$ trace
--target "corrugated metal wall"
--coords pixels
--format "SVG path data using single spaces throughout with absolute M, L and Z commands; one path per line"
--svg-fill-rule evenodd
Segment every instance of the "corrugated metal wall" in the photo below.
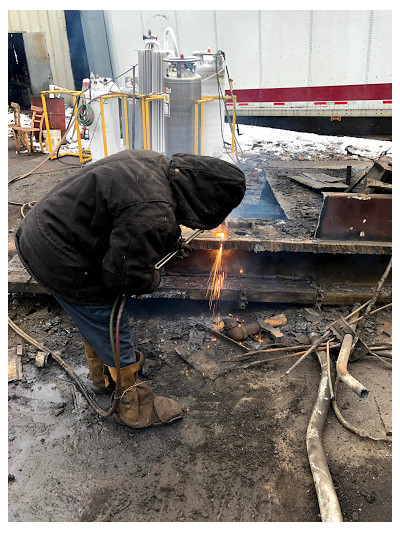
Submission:
M 69 46 L 67 37 L 64 10 L 8 10 L 8 33 L 27 32 L 43 32 L 45 36 L 53 78 L 54 84 L 70 90 L 74 89 L 74 82 L 70 58 Z

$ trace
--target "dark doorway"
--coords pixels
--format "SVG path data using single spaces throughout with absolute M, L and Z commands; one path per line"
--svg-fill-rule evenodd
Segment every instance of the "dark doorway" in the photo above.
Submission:
M 82 86 L 82 80 L 85 78 L 89 78 L 90 74 L 85 44 L 82 27 L 80 12 L 79 10 L 65 10 L 64 12 L 65 16 L 68 40 L 69 44 L 71 64 L 73 73 L 75 88 L 77 90 L 81 90 Z
M 8 33 L 8 105 L 12 102 L 18 103 L 23 109 L 30 109 L 30 99 L 32 92 L 24 44 L 23 35 L 22 33 Z

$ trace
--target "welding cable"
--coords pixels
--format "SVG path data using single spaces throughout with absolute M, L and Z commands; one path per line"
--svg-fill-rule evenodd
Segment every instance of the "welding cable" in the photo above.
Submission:
M 70 129 L 74 123 L 76 118 L 76 116 L 67 129 L 60 142 L 56 149 L 50 154 L 36 167 L 27 173 L 23 175 L 13 178 L 12 179 L 8 181 L 8 185 L 15 182 L 23 179 L 31 175 L 32 174 L 47 162 L 51 157 L 57 153 L 59 148 L 64 141 Z
M 231 132 L 234 136 L 235 140 L 235 149 L 236 157 L 238 158 L 237 150 L 236 146 L 238 146 L 243 156 L 243 152 L 241 148 L 235 133 L 233 129 L 233 125 L 228 111 L 227 106 L 222 90 L 218 75 L 217 77 L 217 81 L 219 94 L 224 104 L 226 116 L 227 117 Z M 232 98 L 232 102 L 234 95 L 228 68 L 225 57 L 225 53 L 221 50 L 218 50 L 216 54 L 216 74 L 218 71 L 218 55 L 221 55 L 225 64 L 225 67 L 230 87 L 230 91 Z M 224 144 L 229 144 L 224 141 L 223 138 Z M 222 127 L 222 121 L 221 123 L 221 129 Z
M 112 310 L 110 316 L 109 327 L 110 343 L 113 357 L 114 361 L 114 365 L 116 369 L 116 389 L 114 395 L 119 401 L 122 391 L 120 369 L 120 322 L 123 310 L 126 302 L 127 296 L 125 295 L 118 295 L 114 302 Z M 115 343 L 114 340 L 114 319 L 117 306 L 119 306 L 117 315 L 116 328 Z
M 221 100 L 223 101 L 225 112 L 231 132 L 234 136 L 235 142 L 235 148 L 236 162 L 228 152 L 229 156 L 236 165 L 242 170 L 247 169 L 254 170 L 258 167 L 251 167 L 240 161 L 237 149 L 238 146 L 243 158 L 245 157 L 244 153 L 241 147 L 236 134 L 233 130 L 233 126 L 228 110 L 227 106 L 221 86 L 218 74 L 217 75 L 217 82 L 219 98 L 220 125 L 223 144 L 224 148 L 226 145 L 231 146 L 231 144 L 224 140 L 223 129 L 223 124 L 221 108 Z M 222 55 L 225 66 L 225 68 L 229 81 L 229 72 L 228 67 L 226 63 L 225 54 L 222 50 L 218 50 L 216 54 L 216 63 L 215 61 L 216 75 L 218 72 L 218 55 Z M 233 91 L 230 83 L 231 94 L 233 97 Z
M 57 155 L 62 144 L 66 138 L 70 130 L 75 123 L 78 115 L 73 114 L 71 117 L 70 122 L 65 132 L 58 145 L 48 157 L 42 161 L 39 165 L 27 173 L 23 175 L 13 178 L 8 181 L 8 185 L 15 182 L 30 176 L 31 175 L 42 166 L 49 160 L 50 160 L 52 156 Z M 95 100 L 101 97 L 97 96 L 90 101 L 89 104 Z M 57 159 L 61 162 L 63 160 Z M 76 164 L 72 166 L 77 166 Z
M 20 211 L 23 218 L 25 218 L 25 209 L 28 207 L 30 209 L 38 202 L 36 201 L 32 201 L 30 202 L 24 203 L 21 207 Z
M 109 410 L 105 411 L 97 405 L 89 395 L 81 380 L 67 363 L 55 352 L 48 350 L 27 334 L 22 330 L 8 317 L 8 324 L 16 333 L 33 345 L 39 350 L 49 354 L 53 357 L 75 382 L 77 387 L 83 395 L 87 402 L 97 414 L 104 418 L 110 417 L 117 410 L 122 392 L 120 370 L 120 339 L 119 334 L 121 317 L 127 297 L 123 294 L 121 302 L 121 294 L 116 299 L 113 305 L 110 316 L 110 342 L 117 374 L 117 379 L 115 391 L 114 391 L 112 404 Z M 116 325 L 116 337 L 114 343 L 113 327 L 116 310 L 119 304 Z
M 63 161 L 59 158 L 58 159 L 58 154 L 60 147 L 66 138 L 69 131 L 72 127 L 77 119 L 77 115 L 72 115 L 70 122 L 59 144 L 54 151 L 50 154 L 36 167 L 27 173 L 20 176 L 15 177 L 8 181 L 8 185 L 15 182 L 30 176 L 37 170 L 43 166 L 47 161 L 51 159 L 52 156 L 57 155 L 58 160 L 61 162 Z M 89 100 L 88 104 L 101 97 L 99 96 Z M 83 94 L 86 90 L 81 92 L 78 96 L 77 103 L 82 93 Z M 124 73 L 117 77 L 119 77 L 132 69 L 129 69 Z M 71 166 L 79 166 L 77 165 L 68 165 Z
M 98 414 L 103 417 L 108 417 L 114 413 L 118 407 L 119 399 L 115 398 L 111 408 L 107 411 L 105 411 L 96 404 L 87 391 L 81 379 L 66 362 L 62 359 L 58 353 L 48 350 L 37 341 L 22 330 L 8 316 L 8 324 L 17 334 L 39 350 L 48 354 L 59 364 L 74 381 L 78 389 L 82 394 L 92 409 Z

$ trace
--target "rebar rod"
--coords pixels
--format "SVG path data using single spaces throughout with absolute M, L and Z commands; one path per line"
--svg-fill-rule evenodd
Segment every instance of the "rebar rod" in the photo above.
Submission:
M 329 340 L 326 344 L 326 353 L 327 365 L 328 385 L 329 387 L 330 397 L 332 400 L 334 396 L 333 389 L 331 375 L 331 369 L 330 350 L 330 344 Z
M 300 358 L 300 359 L 293 364 L 281 377 L 281 380 L 292 371 L 296 367 L 300 364 L 303 359 L 316 350 L 316 348 L 320 346 L 324 341 L 328 339 L 331 333 L 330 328 L 335 322 L 328 326 L 327 325 L 326 331 L 323 336 L 318 339 Z M 346 322 L 353 316 L 358 313 L 363 308 L 369 305 L 373 301 L 371 299 L 358 307 L 345 317 Z
M 300 364 L 302 360 L 317 349 L 321 344 L 331 336 L 331 330 L 327 330 L 324 335 L 317 340 L 315 342 L 288 370 L 281 376 L 281 380 L 282 379 L 287 375 L 295 368 Z
M 390 260 L 385 270 L 376 287 L 362 318 L 358 325 L 357 333 L 355 337 L 351 348 L 351 352 L 353 351 L 355 346 L 357 345 L 358 341 L 362 334 L 363 330 L 370 315 L 372 310 L 372 308 L 375 304 L 380 294 L 384 284 L 389 274 L 392 267 L 392 257 Z

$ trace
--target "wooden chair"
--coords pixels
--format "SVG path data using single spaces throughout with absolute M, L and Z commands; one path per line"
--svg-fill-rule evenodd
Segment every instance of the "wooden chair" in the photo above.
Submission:
M 33 135 L 37 134 L 41 149 L 41 152 L 44 153 L 43 138 L 43 131 L 44 113 L 43 108 L 31 105 L 31 126 L 27 127 L 22 127 L 20 123 L 20 106 L 14 103 L 10 103 L 14 110 L 14 117 L 15 125 L 8 125 L 13 129 L 17 152 L 20 152 L 19 140 L 28 151 L 29 156 L 33 151 Z
M 11 105 L 12 109 L 13 107 L 14 119 L 14 124 L 8 124 L 8 127 L 11 128 L 14 126 L 20 126 L 20 105 L 16 103 L 12 102 Z

